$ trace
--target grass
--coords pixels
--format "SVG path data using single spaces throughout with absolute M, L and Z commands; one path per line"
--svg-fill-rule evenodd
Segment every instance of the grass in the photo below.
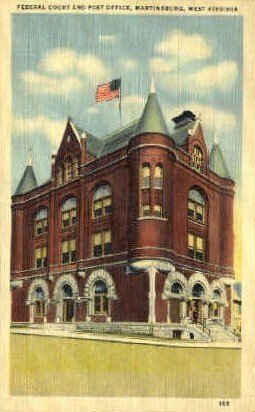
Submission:
M 11 334 L 11 391 L 12 395 L 99 396 L 151 396 L 174 397 L 199 397 L 234 398 L 240 396 L 240 363 L 241 351 L 237 349 L 216 348 L 163 347 L 148 345 L 110 342 L 30 335 Z

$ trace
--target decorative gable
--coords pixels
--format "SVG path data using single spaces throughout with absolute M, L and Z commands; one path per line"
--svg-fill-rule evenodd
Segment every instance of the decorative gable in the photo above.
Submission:
M 188 132 L 186 148 L 190 155 L 190 163 L 192 167 L 201 172 L 205 172 L 208 170 L 208 166 L 209 156 L 200 120 L 198 118 L 192 128 Z
M 67 182 L 72 180 L 78 176 L 81 159 L 81 149 L 80 138 L 78 133 L 75 127 L 72 123 L 70 119 L 68 119 L 67 123 L 59 149 L 55 159 L 53 170 L 53 176 L 57 185 L 60 185 Z

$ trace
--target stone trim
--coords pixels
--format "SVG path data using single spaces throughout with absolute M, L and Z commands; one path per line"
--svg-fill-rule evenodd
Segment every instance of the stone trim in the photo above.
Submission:
M 73 275 L 69 274 L 65 274 L 61 276 L 60 276 L 55 285 L 53 296 L 53 300 L 57 301 L 61 300 L 62 296 L 61 295 L 61 290 L 64 285 L 67 284 L 72 288 L 73 293 L 77 295 L 79 294 L 77 282 Z
M 86 282 L 84 290 L 84 297 L 88 299 L 88 300 L 92 300 L 94 296 L 93 293 L 93 288 L 94 284 L 97 280 L 101 280 L 105 282 L 107 286 L 108 290 L 107 298 L 111 299 L 115 299 L 114 300 L 118 298 L 116 292 L 115 288 L 115 284 L 110 273 L 104 269 L 99 269 L 97 270 L 92 272 L 89 276 Z
M 28 291 L 28 302 L 30 303 L 35 301 L 34 293 L 36 288 L 39 287 L 41 287 L 44 293 L 45 299 L 46 302 L 49 298 L 49 292 L 48 285 L 46 281 L 42 279 L 35 279 L 31 284 Z

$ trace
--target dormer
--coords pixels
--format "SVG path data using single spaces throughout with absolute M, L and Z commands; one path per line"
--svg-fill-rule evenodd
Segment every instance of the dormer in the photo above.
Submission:
M 67 123 L 60 146 L 56 156 L 53 157 L 53 177 L 55 178 L 55 182 L 57 186 L 73 180 L 78 177 L 80 169 L 81 159 L 81 139 L 78 131 L 70 119 L 68 119 Z
M 204 173 L 208 170 L 208 164 L 209 158 L 208 151 L 205 140 L 201 124 L 201 120 L 194 113 L 189 110 L 185 110 L 182 114 L 173 118 L 172 120 L 175 124 L 174 129 L 172 136 L 176 143 L 186 151 L 189 153 L 190 161 L 190 166 L 199 172 Z

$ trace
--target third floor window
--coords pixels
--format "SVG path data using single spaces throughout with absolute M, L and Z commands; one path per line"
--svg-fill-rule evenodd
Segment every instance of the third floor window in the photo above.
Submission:
M 110 214 L 112 211 L 112 189 L 110 185 L 109 184 L 105 184 L 100 186 L 95 190 L 93 197 L 93 217 L 95 218 Z
M 205 223 L 205 201 L 204 197 L 198 190 L 192 189 L 189 191 L 188 200 L 188 218 L 192 220 L 196 221 L 200 223 Z
M 75 198 L 74 197 L 70 197 L 62 204 L 61 211 L 61 222 L 62 228 L 66 228 L 75 225 L 77 221 L 77 203 Z
M 37 214 L 35 220 L 35 233 L 37 236 L 40 235 L 44 234 L 48 232 L 48 212 L 46 208 L 42 208 Z

